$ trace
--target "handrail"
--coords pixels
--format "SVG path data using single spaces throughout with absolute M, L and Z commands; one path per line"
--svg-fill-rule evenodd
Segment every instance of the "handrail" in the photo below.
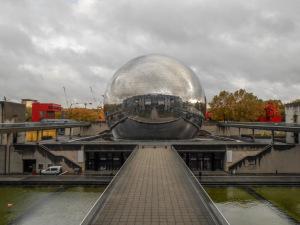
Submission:
M 175 148 L 172 146 L 171 148 L 175 153 L 177 157 L 184 166 L 185 170 L 186 173 L 192 183 L 195 190 L 199 195 L 199 197 L 203 200 L 205 204 L 204 205 L 209 213 L 209 214 L 211 218 L 215 223 L 215 224 L 222 225 L 230 225 L 226 218 L 224 216 L 217 207 L 213 201 L 207 193 L 194 174 L 186 164 L 184 161 L 177 152 Z
M 29 122 L 25 123 L 1 123 L 0 126 L 0 133 L 16 132 L 35 131 L 44 130 L 61 129 L 66 128 L 83 127 L 87 127 L 91 125 L 91 123 L 86 122 L 82 122 L 62 123 L 48 123 L 32 122 Z
M 294 123 L 278 123 L 258 122 L 240 122 L 226 121 L 224 122 L 219 122 L 218 121 L 217 126 L 222 127 L 227 127 L 244 128 L 249 129 L 268 130 L 278 131 L 295 132 L 300 132 L 300 124 Z
M 78 168 L 81 169 L 81 166 L 76 163 L 68 158 L 64 156 L 60 155 L 57 155 L 53 154 L 49 148 L 42 144 L 39 144 L 39 148 L 40 147 L 46 152 L 48 153 L 46 154 L 52 155 L 50 156 L 54 158 L 54 162 L 57 158 L 58 161 L 63 161 L 67 163 L 68 164 L 72 164 L 73 169 L 74 168 Z
M 255 159 L 260 156 L 264 154 L 271 149 L 272 149 L 273 145 L 272 144 L 268 144 L 268 145 L 264 147 L 261 151 L 254 155 L 245 156 L 245 157 L 239 160 L 233 164 L 228 168 L 230 171 L 237 168 L 237 167 L 242 165 L 244 161 L 249 160 L 253 159 L 251 158 L 255 158 Z
M 25 122 L 23 123 L 0 123 L 0 128 L 4 128 L 19 127 L 27 127 L 25 128 L 44 126 L 79 126 L 87 126 L 91 124 L 88 122 L 46 122 Z

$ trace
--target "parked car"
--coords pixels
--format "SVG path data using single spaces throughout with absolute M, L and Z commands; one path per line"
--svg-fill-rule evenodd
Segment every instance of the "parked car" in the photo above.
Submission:
M 57 175 L 62 173 L 62 166 L 52 166 L 46 169 L 41 171 L 41 174 L 44 175 Z

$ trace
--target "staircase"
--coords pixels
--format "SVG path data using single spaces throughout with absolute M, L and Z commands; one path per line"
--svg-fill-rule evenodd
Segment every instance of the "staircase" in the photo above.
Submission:
M 255 155 L 249 156 L 247 156 L 241 159 L 230 166 L 229 167 L 229 171 L 231 172 L 235 171 L 243 166 L 250 165 L 257 165 L 257 161 L 259 165 L 260 163 L 260 161 L 264 156 L 272 151 L 273 146 L 272 144 L 268 144 L 270 145 L 265 146 L 262 150 Z
M 73 171 L 76 171 L 81 172 L 82 169 L 81 166 L 76 163 L 68 158 L 64 156 L 58 155 L 53 154 L 49 148 L 42 144 L 39 144 L 37 150 L 43 155 L 44 155 L 54 163 L 54 164 L 59 165 L 65 164 L 67 168 Z

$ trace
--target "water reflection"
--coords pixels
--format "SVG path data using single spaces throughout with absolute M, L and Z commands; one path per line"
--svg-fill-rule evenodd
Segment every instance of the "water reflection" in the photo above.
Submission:
M 239 188 L 229 187 L 225 187 L 223 188 L 208 188 L 206 189 L 209 194 L 220 210 L 224 215 L 231 225 L 241 225 L 239 224 L 248 225 L 285 225 L 296 224 L 282 213 L 280 211 L 265 203 L 256 199 L 251 195 L 244 190 Z
M 104 187 L 73 187 L 69 188 L 59 187 L 0 187 L 0 202 L 1 204 L 0 211 L 1 216 L 0 221 L 0 225 L 9 224 L 28 224 L 32 225 L 39 224 L 55 225 L 60 224 L 60 225 L 69 224 L 80 224 L 80 223 L 85 215 L 100 195 L 104 189 Z M 9 202 L 14 203 L 12 208 L 3 207 Z
M 300 223 L 300 187 L 258 187 L 254 190 L 263 197 L 269 200 L 270 201 L 279 208 L 295 219 Z

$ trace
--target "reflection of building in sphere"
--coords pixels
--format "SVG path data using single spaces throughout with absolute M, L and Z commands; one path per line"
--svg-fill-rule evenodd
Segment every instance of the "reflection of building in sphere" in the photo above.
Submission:
M 140 139 L 177 139 L 190 138 L 196 135 L 202 123 L 204 117 L 206 104 L 204 92 L 196 75 L 188 68 L 174 59 L 164 56 L 152 55 L 137 58 L 130 61 L 118 70 L 114 76 L 105 94 L 105 110 L 108 123 L 111 128 L 113 133 L 116 138 Z

